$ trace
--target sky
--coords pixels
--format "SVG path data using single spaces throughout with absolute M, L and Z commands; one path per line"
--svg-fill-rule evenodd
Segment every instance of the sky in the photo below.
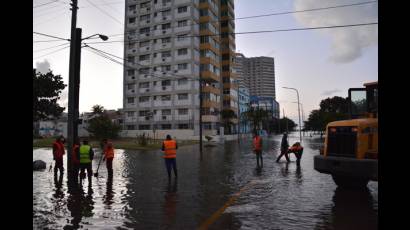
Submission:
M 306 120 L 311 110 L 318 109 L 320 101 L 328 97 L 338 96 L 347 97 L 348 88 L 363 87 L 363 83 L 378 80 L 378 25 L 327 29 L 236 35 L 236 51 L 243 53 L 246 57 L 267 56 L 275 58 L 276 99 L 280 104 L 282 117 L 284 111 L 286 116 L 297 122 L 298 116 L 296 92 L 281 87 L 289 87 L 298 89 Z M 378 22 L 378 2 L 348 7 L 247 19 L 235 19 L 235 31 L 240 32 L 328 26 Z M 93 105 L 98 104 L 108 109 L 123 108 L 123 66 L 93 54 L 83 47 L 81 61 L 80 112 L 90 111 Z M 109 36 L 108 43 L 89 44 L 92 46 L 123 58 L 123 42 L 111 42 L 121 40 L 124 29 L 124 1 L 104 0 L 79 0 L 77 27 L 82 28 L 83 37 L 98 33 Z M 291 11 L 295 11 L 372 1 L 366 0 L 235 0 L 235 18 Z M 64 38 L 70 38 L 71 12 L 66 2 L 62 1 L 36 7 L 50 0 L 34 0 L 33 5 L 33 31 Z M 36 42 L 54 39 L 33 34 L 33 62 L 33 68 L 43 71 L 49 68 L 56 74 L 61 75 L 67 84 L 68 81 L 69 48 L 64 49 L 66 41 L 50 42 Z M 67 106 L 67 90 L 64 91 L 60 102 L 63 106 Z M 91 39 L 87 42 L 102 41 L 97 39 Z

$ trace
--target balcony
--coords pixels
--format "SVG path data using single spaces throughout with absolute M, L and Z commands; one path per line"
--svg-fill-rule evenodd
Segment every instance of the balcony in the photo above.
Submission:
M 191 44 L 191 38 L 186 38 L 182 40 L 180 40 L 176 39 L 174 44 L 176 48 L 177 47 L 183 47 L 190 46 Z
M 149 45 L 150 46 L 141 47 L 140 46 L 139 51 L 140 53 L 149 52 L 151 50 L 151 46 Z
M 143 7 L 145 8 L 140 8 L 139 11 L 140 15 L 143 14 L 147 14 L 151 12 L 151 7 Z
M 171 100 L 167 101 L 162 101 L 160 98 L 159 100 L 155 100 L 154 102 L 154 106 L 170 106 L 172 105 L 172 101 Z
M 172 58 L 170 57 L 157 57 L 159 56 L 158 54 L 156 58 L 153 59 L 153 64 L 167 63 L 172 61 Z
M 156 42 L 158 43 L 154 46 L 154 50 L 168 49 L 171 48 L 171 43 L 162 43 L 158 42 L 160 43 Z M 159 39 L 158 39 L 159 41 L 161 40 Z
M 183 18 L 186 17 L 190 17 L 191 15 L 190 11 L 190 7 L 189 6 L 187 12 L 182 13 L 178 13 L 178 9 L 175 9 L 174 11 L 174 15 L 175 19 Z M 179 0 L 178 3 L 180 3 Z
M 156 92 L 168 92 L 172 91 L 172 86 L 161 86 L 160 82 L 157 82 L 160 84 L 156 86 L 152 89 Z
M 205 122 L 219 122 L 219 116 L 213 115 L 202 115 L 202 121 Z
M 192 31 L 191 30 L 191 26 L 189 25 L 181 27 L 175 27 L 174 30 L 175 33 L 188 32 Z
M 165 3 L 163 3 L 159 1 L 158 0 L 157 4 L 154 5 L 154 8 L 158 10 L 166 9 L 167 8 L 171 7 L 171 2 Z
M 177 115 L 175 116 L 175 120 L 181 121 L 185 121 L 192 120 L 192 118 L 190 114 L 189 113 L 186 115 Z
M 155 115 L 153 118 L 154 121 L 171 121 L 172 119 L 172 115 Z
M 152 20 L 150 19 L 146 19 L 148 20 L 144 20 L 140 21 L 139 26 L 142 27 L 142 26 L 146 26 L 152 23 Z
M 185 105 L 191 105 L 191 99 L 189 95 L 188 98 L 189 99 L 182 100 L 178 100 L 176 95 L 176 101 L 175 99 L 174 105 L 180 106 Z
M 154 36 L 169 35 L 172 33 L 172 29 L 158 29 L 154 31 Z
M 141 102 L 137 105 L 140 107 L 151 107 L 151 102 L 149 101 L 147 102 Z
M 210 86 L 205 86 L 203 87 L 202 88 L 202 92 L 205 93 L 212 93 L 218 95 L 220 95 L 220 89 Z
M 151 89 L 149 88 L 139 88 L 138 91 L 140 93 L 150 93 L 151 91 Z
M 214 73 L 210 71 L 202 71 L 200 74 L 202 79 L 206 81 L 211 81 L 218 82 L 220 81 L 220 77 Z
M 202 107 L 207 108 L 211 107 L 215 108 L 219 108 L 220 103 L 219 105 L 219 103 L 214 101 L 208 100 L 204 99 L 206 100 L 203 100 Z

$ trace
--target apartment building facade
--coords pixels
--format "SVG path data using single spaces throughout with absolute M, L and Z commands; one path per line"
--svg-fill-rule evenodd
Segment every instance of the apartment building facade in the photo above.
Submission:
M 200 105 L 199 96 L 202 91 L 202 107 L 203 135 L 217 135 L 220 125 L 220 113 L 222 106 L 221 94 L 223 93 L 221 73 L 221 67 L 220 4 L 218 0 L 127 0 L 125 14 L 125 39 L 124 56 L 127 60 L 124 69 L 124 86 L 123 105 L 125 117 L 124 125 L 127 135 L 132 135 L 156 131 L 161 135 L 167 133 L 182 138 L 195 136 L 199 134 L 199 117 Z

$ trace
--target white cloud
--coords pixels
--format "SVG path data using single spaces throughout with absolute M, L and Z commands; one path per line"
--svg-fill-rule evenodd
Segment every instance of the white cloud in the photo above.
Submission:
M 36 71 L 44 74 L 48 72 L 49 72 L 50 68 L 50 63 L 46 59 L 42 62 L 36 62 Z
M 321 33 L 330 37 L 332 41 L 331 48 L 331 52 L 330 60 L 337 63 L 346 63 L 351 62 L 358 58 L 362 55 L 363 49 L 372 45 L 377 44 L 378 40 L 378 25 L 370 25 L 368 26 L 364 26 L 341 28 L 328 29 L 320 30 Z M 346 7 L 324 10 L 299 13 L 294 14 L 294 16 L 298 22 L 307 27 L 331 26 L 338 25 L 357 24 L 374 22 L 378 22 L 378 8 L 377 3 Z M 301 10 L 351 4 L 356 2 L 342 0 L 335 0 L 331 1 L 325 0 L 295 0 L 294 4 L 295 10 Z

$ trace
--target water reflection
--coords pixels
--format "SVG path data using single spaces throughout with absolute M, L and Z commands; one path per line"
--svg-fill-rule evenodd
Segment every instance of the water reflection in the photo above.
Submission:
M 286 177 L 288 175 L 289 171 L 289 166 L 290 162 L 285 162 L 287 163 L 282 163 L 281 166 L 281 171 L 280 169 L 282 176 Z M 285 164 L 285 166 L 282 165 Z
M 71 225 L 66 225 L 63 229 L 76 229 L 84 227 L 80 224 L 83 217 L 91 217 L 94 215 L 93 211 L 95 202 L 93 200 L 93 188 L 88 188 L 87 194 L 81 189 L 70 189 L 69 196 L 67 200 L 67 207 L 70 212 L 72 218 L 71 221 L 67 220 L 68 223 L 71 223 Z
M 163 209 L 164 223 L 163 222 L 164 227 L 168 228 L 172 226 L 174 226 L 176 213 L 177 197 L 177 179 L 172 182 L 170 180 L 165 188 L 165 194 L 164 198 L 165 198 L 163 205 L 162 204 Z
M 344 189 L 337 187 L 334 194 L 333 199 L 333 206 L 330 211 L 332 213 L 328 213 L 328 209 L 325 211 L 323 211 L 323 221 L 322 225 L 336 229 L 378 229 L 378 217 L 377 210 L 374 209 L 374 201 L 369 189 L 359 190 Z M 321 229 L 324 227 L 318 225 L 315 229 Z
M 111 205 L 113 204 L 113 199 L 115 192 L 113 192 L 113 179 L 112 175 L 109 175 L 106 184 L 106 192 L 104 197 L 103 197 L 106 210 L 107 209 L 111 209 Z

